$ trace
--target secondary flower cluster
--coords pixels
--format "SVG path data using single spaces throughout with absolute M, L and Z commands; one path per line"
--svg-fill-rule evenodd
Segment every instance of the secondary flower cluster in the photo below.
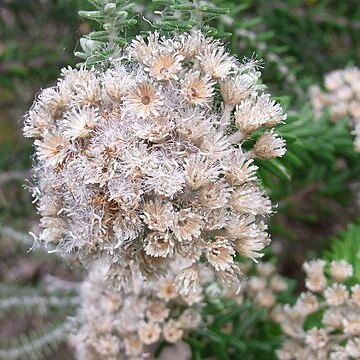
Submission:
M 280 360 L 327 359 L 333 360 L 338 359 L 360 359 L 360 285 L 348 286 L 343 283 L 353 275 L 353 267 L 344 260 L 332 261 L 330 267 L 330 277 L 324 273 L 325 263 L 322 259 L 304 263 L 303 267 L 307 276 L 305 284 L 308 290 L 300 295 L 294 306 L 285 305 L 277 317 L 283 331 L 287 338 L 281 348 L 277 351 L 277 355 Z M 311 326 L 311 319 L 321 318 L 321 326 Z
M 149 279 L 165 274 L 171 263 L 180 257 L 191 260 L 191 265 L 179 272 L 176 282 L 177 288 L 186 294 L 191 290 L 195 291 L 199 282 L 199 263 L 205 263 L 225 283 L 239 283 L 240 269 L 233 260 L 236 253 L 255 260 L 262 256 L 261 251 L 271 241 L 261 218 L 272 213 L 271 202 L 257 182 L 254 158 L 269 159 L 285 154 L 285 143 L 272 128 L 286 119 L 281 107 L 269 95 L 262 92 L 257 62 L 253 60 L 242 63 L 228 53 L 220 42 L 204 35 L 199 30 L 171 38 L 160 37 L 158 33 L 149 33 L 146 41 L 139 37 L 123 50 L 122 58 L 107 70 L 63 69 L 61 78 L 56 86 L 42 91 L 26 117 L 24 131 L 26 136 L 35 138 L 36 156 L 33 193 L 41 219 L 40 242 L 55 247 L 55 251 L 77 253 L 81 261 L 89 263 L 100 258 L 111 264 L 107 278 L 118 288 L 130 282 L 135 264 L 144 278 Z M 245 151 L 243 144 L 257 129 L 259 136 L 253 147 Z
M 316 115 L 320 117 L 326 107 L 329 109 L 331 116 L 334 121 L 344 117 L 350 117 L 351 125 L 354 129 L 355 141 L 355 147 L 357 151 L 360 151 L 360 69 L 356 67 L 351 67 L 340 70 L 332 71 L 325 76 L 324 83 L 325 91 L 323 91 L 317 86 L 310 87 L 310 94 L 312 105 Z
M 139 359 L 146 358 L 156 350 L 161 341 L 173 344 L 181 345 L 181 340 L 191 330 L 197 328 L 201 325 L 200 307 L 203 298 L 201 290 L 189 296 L 180 295 L 176 290 L 174 284 L 174 275 L 178 269 L 178 264 L 174 267 L 166 278 L 157 281 L 155 285 L 146 283 L 142 281 L 134 282 L 133 287 L 126 290 L 118 291 L 104 287 L 104 280 L 107 272 L 103 264 L 97 263 L 89 273 L 88 278 L 82 283 L 81 298 L 81 309 L 79 315 L 80 326 L 75 335 L 70 336 L 70 343 L 76 347 L 78 360 L 83 360 Z

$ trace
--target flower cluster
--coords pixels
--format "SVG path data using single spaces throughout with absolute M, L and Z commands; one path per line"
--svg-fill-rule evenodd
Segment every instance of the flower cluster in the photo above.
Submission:
M 360 152 L 360 68 L 356 67 L 351 67 L 340 70 L 332 71 L 325 76 L 324 83 L 325 91 L 323 91 L 317 86 L 310 87 L 310 94 L 312 105 L 316 115 L 320 117 L 326 107 L 329 109 L 332 119 L 336 121 L 341 118 L 346 117 L 350 118 L 351 125 L 354 129 L 355 141 L 355 149 Z
M 321 260 L 314 260 L 304 264 L 303 268 L 307 275 L 305 284 L 308 291 L 301 294 L 294 306 L 285 305 L 277 317 L 283 331 L 287 338 L 281 348 L 277 351 L 277 355 L 280 360 L 325 359 L 360 359 L 360 285 L 348 286 L 344 282 L 353 275 L 353 267 L 344 260 L 332 261 L 330 265 L 330 277 L 325 274 L 325 262 Z M 320 319 L 320 326 L 313 326 L 315 317 Z
M 257 61 L 252 59 L 242 63 L 226 51 L 222 43 L 196 31 L 166 39 L 150 32 L 146 40 L 140 37 L 124 48 L 121 58 L 106 70 L 64 69 L 56 86 L 42 91 L 25 119 L 24 135 L 35 138 L 36 156 L 33 193 L 41 219 L 40 243 L 55 246 L 55 251 L 77 253 L 81 261 L 88 264 L 100 258 L 111 264 L 107 277 L 118 289 L 132 280 L 133 263 L 147 280 L 163 276 L 177 258 L 188 258 L 192 263 L 177 274 L 176 287 L 185 294 L 196 289 L 199 282 L 199 263 L 205 263 L 226 284 L 239 284 L 240 270 L 234 260 L 236 253 L 255 260 L 262 256 L 261 251 L 270 241 L 263 218 L 273 212 L 271 202 L 257 182 L 255 157 L 266 160 L 285 154 L 285 141 L 271 128 L 286 119 L 281 107 L 267 94 L 263 93 Z M 242 146 L 257 129 L 254 147 Z
M 157 349 L 158 345 L 163 341 L 170 345 L 182 345 L 181 340 L 193 329 L 198 328 L 201 324 L 200 308 L 203 297 L 201 290 L 188 296 L 181 295 L 176 291 L 174 283 L 174 275 L 178 270 L 178 265 L 172 268 L 167 277 L 156 282 L 155 287 L 142 281 L 134 282 L 134 286 L 126 290 L 118 291 L 104 287 L 104 281 L 106 274 L 106 269 L 102 263 L 98 263 L 90 271 L 87 279 L 82 283 L 81 298 L 81 308 L 79 314 L 79 328 L 70 338 L 70 343 L 77 349 L 77 359 L 82 360 L 140 359 L 146 358 Z

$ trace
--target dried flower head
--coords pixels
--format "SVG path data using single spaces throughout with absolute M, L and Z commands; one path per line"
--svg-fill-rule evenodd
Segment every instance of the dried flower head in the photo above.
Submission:
M 281 108 L 258 84 L 260 74 L 254 62 L 241 63 L 227 51 L 222 43 L 197 31 L 163 38 L 156 32 L 137 38 L 123 49 L 121 59 L 115 60 L 108 70 L 64 69 L 57 85 L 41 93 L 26 117 L 24 131 L 26 136 L 35 138 L 36 160 L 34 167 L 35 184 L 33 189 L 41 219 L 40 241 L 60 252 L 76 252 L 80 260 L 89 265 L 99 259 L 110 265 L 106 279 L 117 289 L 133 281 L 135 267 L 147 281 L 155 281 L 166 274 L 174 261 L 182 257 L 190 261 L 180 272 L 175 284 L 185 296 L 195 292 L 201 278 L 196 265 L 202 262 L 225 282 L 232 285 L 241 278 L 240 268 L 233 260 L 236 253 L 256 260 L 270 240 L 264 223 L 260 218 L 272 213 L 271 202 L 257 181 L 256 168 L 251 157 L 258 156 L 265 159 L 283 155 L 285 143 L 270 129 L 258 141 L 253 150 L 245 151 L 242 145 L 251 133 L 261 127 L 272 127 L 286 118 Z M 159 294 L 160 299 L 172 299 L 173 289 L 164 287 Z M 135 336 L 128 340 L 128 351 L 136 351 L 138 340 Z M 156 327 L 143 327 L 156 338 Z

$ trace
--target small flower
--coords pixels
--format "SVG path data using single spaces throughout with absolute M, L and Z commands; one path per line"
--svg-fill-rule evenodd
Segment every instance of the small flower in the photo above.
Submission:
M 270 308 L 275 304 L 276 300 L 274 293 L 271 290 L 267 289 L 262 291 L 261 291 L 256 294 L 255 299 L 256 303 L 261 307 L 266 309 Z
M 265 133 L 259 137 L 254 146 L 253 151 L 256 157 L 265 160 L 269 160 L 276 157 L 282 157 L 286 151 L 285 147 L 287 142 L 282 138 L 272 129 L 271 130 L 264 132 Z
M 151 323 L 144 323 L 139 327 L 138 332 L 139 339 L 145 344 L 148 345 L 153 344 L 159 340 L 161 332 L 161 330 L 158 324 L 149 322 Z
M 316 296 L 308 292 L 306 293 L 302 293 L 298 299 L 296 303 L 296 307 L 298 308 L 299 312 L 305 313 L 307 315 L 316 312 L 319 308 L 319 304 Z
M 235 251 L 229 241 L 223 238 L 219 237 L 214 241 L 210 243 L 207 248 L 206 257 L 210 264 L 218 271 L 223 271 L 230 267 L 230 263 L 233 263 L 233 258 Z
M 177 291 L 176 290 L 174 282 L 171 280 L 165 279 L 167 280 L 162 280 L 159 285 L 159 290 L 157 294 L 157 296 L 161 299 L 165 301 L 169 301 L 177 297 L 178 295 Z
M 251 259 L 256 262 L 260 258 L 264 255 L 261 251 L 263 250 L 265 246 L 269 244 L 271 240 L 270 241 L 269 235 L 266 231 L 266 225 L 262 223 L 256 224 L 252 223 L 249 227 L 250 232 L 247 235 L 245 232 L 243 237 L 239 236 L 238 238 L 234 240 L 234 244 L 236 251 L 245 256 Z
M 162 158 L 157 160 L 156 166 L 154 163 L 149 169 L 146 173 L 146 178 L 144 184 L 144 186 L 147 192 L 150 193 L 154 192 L 161 197 L 164 196 L 173 199 L 175 195 L 183 189 L 185 181 L 185 177 L 182 169 L 178 167 L 177 163 L 173 160 L 169 160 Z
M 216 47 L 211 45 L 206 47 L 205 51 L 196 57 L 200 62 L 200 64 L 204 72 L 212 78 L 215 79 L 222 79 L 228 75 L 232 70 L 235 67 L 236 61 L 230 54 L 226 53 L 224 47 Z
M 331 329 L 341 329 L 343 325 L 342 323 L 343 317 L 342 311 L 338 308 L 328 308 L 324 313 L 322 319 L 322 324 Z
M 157 232 L 152 232 L 146 237 L 145 241 L 145 245 L 144 249 L 147 255 L 155 257 L 167 257 L 172 256 L 174 249 L 174 242 L 170 234 Z
M 46 161 L 50 166 L 54 167 L 60 165 L 64 162 L 69 151 L 69 143 L 67 139 L 60 133 L 55 132 L 53 133 L 46 133 L 42 140 L 35 140 L 34 144 L 37 148 L 37 153 L 36 151 L 37 156 L 40 161 Z
M 200 155 L 194 155 L 186 160 L 185 169 L 185 177 L 187 186 L 193 189 L 198 189 L 207 185 L 211 182 L 218 178 L 220 172 L 218 167 L 216 163 L 211 161 L 205 157 Z
M 148 71 L 150 76 L 155 78 L 158 80 L 172 80 L 170 79 L 178 80 L 177 74 L 181 71 L 182 67 L 181 63 L 184 58 L 182 55 L 172 53 L 165 51 L 159 53 L 155 55 L 147 62 L 149 66 L 144 70 Z
M 196 293 L 197 287 L 198 289 L 199 279 L 199 273 L 196 267 L 194 266 L 190 266 L 180 271 L 177 275 L 175 279 L 175 287 L 178 292 L 183 295 L 187 295 L 192 292 L 192 293 Z
M 243 185 L 247 182 L 251 182 L 256 180 L 256 172 L 258 168 L 257 166 L 253 164 L 254 159 L 249 159 L 240 151 L 233 151 L 230 155 L 222 164 L 222 166 L 225 171 L 225 179 L 231 184 L 237 186 Z
M 265 278 L 264 277 L 256 276 L 252 276 L 249 280 L 250 289 L 256 293 L 261 291 L 265 289 L 267 285 L 267 282 Z
M 137 34 L 135 41 L 134 39 L 129 47 L 129 54 L 134 57 L 140 62 L 145 63 L 151 58 L 158 52 L 160 47 L 159 36 L 158 32 L 153 33 L 149 32 L 147 38 L 147 44 L 143 37 Z
M 299 356 L 302 351 L 301 346 L 298 341 L 292 340 L 288 340 L 283 343 L 281 348 L 277 350 L 276 349 L 276 354 L 279 360 L 293 360 L 294 358 L 294 354 L 298 354 Z
M 110 335 L 105 335 L 99 338 L 95 344 L 95 349 L 102 355 L 106 357 L 110 357 L 115 355 L 118 353 L 120 345 L 119 340 L 118 338 L 109 334 Z
M 181 298 L 186 305 L 189 306 L 194 306 L 201 303 L 203 300 L 203 296 L 202 289 L 198 287 L 195 292 L 190 291 L 186 294 L 181 294 Z
M 179 36 L 180 42 L 176 50 L 187 59 L 192 58 L 197 55 L 206 48 L 210 44 L 212 43 L 212 39 L 206 38 L 202 32 L 196 29 L 192 29 L 190 33 L 186 34 L 182 34 Z
M 241 186 L 232 194 L 230 202 L 232 207 L 236 212 L 245 214 L 247 213 L 255 215 L 257 214 L 262 215 L 268 214 L 272 211 L 271 207 L 271 203 L 269 199 L 265 195 L 263 191 L 256 185 L 248 183 L 242 186 Z
M 40 139 L 47 130 L 50 125 L 53 121 L 52 117 L 48 109 L 41 104 L 37 103 L 31 108 L 24 118 L 24 129 L 23 129 L 25 137 L 29 137 L 37 139 Z
M 228 187 L 223 183 L 217 182 L 219 183 L 211 183 L 211 181 L 208 185 L 204 186 L 199 190 L 199 194 L 198 196 L 200 204 L 201 204 L 207 208 L 216 209 L 224 207 L 228 202 L 230 196 L 230 192 Z
M 126 355 L 127 355 L 131 357 L 139 356 L 143 351 L 143 344 L 141 340 L 139 338 L 137 334 L 135 334 L 128 337 L 124 340 L 125 344 L 125 349 Z
M 81 107 L 84 106 L 91 106 L 98 107 L 101 103 L 101 92 L 100 79 L 95 76 L 91 76 L 85 81 L 79 82 L 73 85 L 75 90 L 75 94 L 72 100 L 73 104 L 76 104 Z
M 306 287 L 311 291 L 316 292 L 321 292 L 324 290 L 325 290 L 327 283 L 326 279 L 324 275 L 316 274 L 315 274 L 307 277 L 305 283 Z
M 274 275 L 270 280 L 270 288 L 274 290 L 276 292 L 280 292 L 285 291 L 288 287 L 286 282 L 282 277 L 278 275 Z
M 169 321 L 164 324 L 163 331 L 163 335 L 165 340 L 170 343 L 175 343 L 179 341 L 182 337 L 183 335 L 183 331 L 180 326 L 180 323 L 172 319 L 169 320 Z
M 139 122 L 132 127 L 136 130 L 136 135 L 141 139 L 147 140 L 153 143 L 158 144 L 163 143 L 171 137 L 171 133 L 174 129 L 174 125 L 169 116 L 167 115 L 161 115 L 156 117 L 150 117 Z
M 229 106 L 233 107 L 240 104 L 244 100 L 256 91 L 256 84 L 259 78 L 260 74 L 257 72 L 252 72 L 248 73 L 240 73 L 233 77 L 229 77 L 224 79 L 220 84 L 220 88 L 223 99 L 225 104 Z
M 180 81 L 181 87 L 181 93 L 187 101 L 193 104 L 202 106 L 210 102 L 213 96 L 214 92 L 213 87 L 214 83 L 210 81 L 212 80 L 208 75 L 201 77 L 200 71 L 191 71 L 186 74 L 184 79 Z
M 195 329 L 200 325 L 201 321 L 201 314 L 193 309 L 186 309 L 180 316 L 178 320 L 181 328 L 184 329 Z
M 351 265 L 347 261 L 343 260 L 338 260 L 340 261 L 333 261 L 332 260 L 330 269 L 332 277 L 336 282 L 342 282 L 344 281 L 353 274 L 353 269 Z
M 348 292 L 343 284 L 334 284 L 333 286 L 328 288 L 324 291 L 324 295 L 327 303 L 331 306 L 338 306 L 343 305 L 346 300 L 347 300 L 349 296 Z
M 73 95 L 71 89 L 68 85 L 67 81 L 63 80 L 58 82 L 58 86 L 46 89 L 39 95 L 39 102 L 44 105 L 45 103 L 50 118 L 53 120 L 61 119 L 64 113 L 69 109 L 69 105 L 73 99 Z
M 151 302 L 148 306 L 146 312 L 147 317 L 150 321 L 159 322 L 163 322 L 169 315 L 169 310 L 164 303 L 160 302 Z
M 141 117 L 145 118 L 151 115 L 155 116 L 159 116 L 159 112 L 162 102 L 159 90 L 155 86 L 149 82 L 144 81 L 138 83 L 131 88 L 125 99 L 124 105 L 125 104 L 127 109 Z
M 268 277 L 275 272 L 275 265 L 269 262 L 259 262 L 256 267 L 256 271 L 259 275 L 264 277 Z
M 64 129 L 63 133 L 66 138 L 70 140 L 82 139 L 86 138 L 90 136 L 91 132 L 95 130 L 99 120 L 98 114 L 98 110 L 87 106 L 82 108 L 75 108 L 68 112 L 64 115 L 64 119 L 61 123 Z
M 150 200 L 144 204 L 143 209 L 143 218 L 145 223 L 147 224 L 148 228 L 155 231 L 164 232 L 170 227 L 171 229 L 174 218 L 174 214 L 173 207 L 171 203 L 167 201 L 162 201 L 159 199 L 154 200 L 156 201 Z
M 332 91 L 336 90 L 342 86 L 343 84 L 343 74 L 339 71 L 334 71 L 329 73 L 325 76 L 324 83 L 324 84 L 327 89 L 327 90 Z
M 343 330 L 345 334 L 360 336 L 360 321 L 359 314 L 357 313 L 348 313 L 342 320 L 343 326 Z
M 310 348 L 317 350 L 318 349 L 324 348 L 327 344 L 329 340 L 328 336 L 325 330 L 314 327 L 307 332 L 305 340 L 306 344 L 308 344 Z
M 205 135 L 209 133 L 211 129 L 212 123 L 211 119 L 206 111 L 197 107 L 187 107 L 183 110 L 179 109 L 179 113 L 175 114 L 176 128 L 177 133 L 181 139 L 189 141 L 189 140 L 195 144 L 201 144 Z
M 133 84 L 133 82 L 131 78 L 124 67 L 117 67 L 114 69 L 108 69 L 102 76 L 101 84 L 102 84 L 104 95 L 110 98 L 110 100 L 120 105 L 123 101 L 128 92 Z
M 303 269 L 308 276 L 317 275 L 323 275 L 324 273 L 325 261 L 320 259 L 315 259 L 317 260 L 312 260 L 303 264 Z
M 252 100 L 246 100 L 236 107 L 235 117 L 235 121 L 236 125 L 243 135 L 246 137 L 250 136 L 254 131 L 261 127 L 270 127 L 275 125 L 285 120 L 287 115 L 283 115 L 281 106 L 271 99 L 269 95 L 263 94 L 257 98 L 255 104 L 254 104 Z
M 192 238 L 196 238 L 200 236 L 203 225 L 203 221 L 202 217 L 197 214 L 192 212 L 190 208 L 186 209 L 182 209 L 175 215 L 174 222 L 174 226 L 173 230 L 175 235 L 179 241 L 191 240 Z

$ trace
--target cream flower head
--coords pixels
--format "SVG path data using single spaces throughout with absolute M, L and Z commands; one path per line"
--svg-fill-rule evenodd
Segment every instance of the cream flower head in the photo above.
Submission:
M 203 304 L 195 299 L 195 295 L 186 299 L 174 288 L 174 280 L 178 271 L 181 267 L 179 262 L 171 267 L 166 278 L 157 280 L 153 283 L 141 282 L 135 283 L 120 291 L 109 288 L 104 283 L 108 266 L 100 261 L 94 264 L 87 277 L 82 283 L 80 292 L 81 306 L 77 315 L 78 322 L 71 335 L 69 341 L 76 347 L 78 360 L 96 359 L 100 360 L 119 359 L 117 360 L 152 358 L 156 350 L 164 340 L 171 344 L 179 343 L 188 336 L 189 332 L 198 328 L 203 325 L 201 310 Z M 196 295 L 198 299 L 202 299 L 201 295 L 205 285 L 201 283 L 201 288 Z
M 233 260 L 237 253 L 255 260 L 261 256 L 261 251 L 271 241 L 262 218 L 272 213 L 271 202 L 258 182 L 252 157 L 270 158 L 283 155 L 285 142 L 269 129 L 258 141 L 254 149 L 246 151 L 243 144 L 253 131 L 271 127 L 285 119 L 280 105 L 275 103 L 258 83 L 260 74 L 254 62 L 242 63 L 229 53 L 221 42 L 195 30 L 187 34 L 162 37 L 158 32 L 150 33 L 144 38 L 139 36 L 123 49 L 121 59 L 114 61 L 108 69 L 64 69 L 57 85 L 42 92 L 25 118 L 24 135 L 35 138 L 36 158 L 34 169 L 35 186 L 33 190 L 42 219 L 39 241 L 61 253 L 75 252 L 81 261 L 89 266 L 98 259 L 109 265 L 108 282 L 118 289 L 133 282 L 135 270 L 147 281 L 153 281 L 166 274 L 172 263 L 180 258 L 189 260 L 174 283 L 185 296 L 195 292 L 201 278 L 198 265 L 204 263 L 223 282 L 232 286 L 241 279 L 241 270 Z M 171 299 L 171 290 L 163 288 L 159 297 Z

